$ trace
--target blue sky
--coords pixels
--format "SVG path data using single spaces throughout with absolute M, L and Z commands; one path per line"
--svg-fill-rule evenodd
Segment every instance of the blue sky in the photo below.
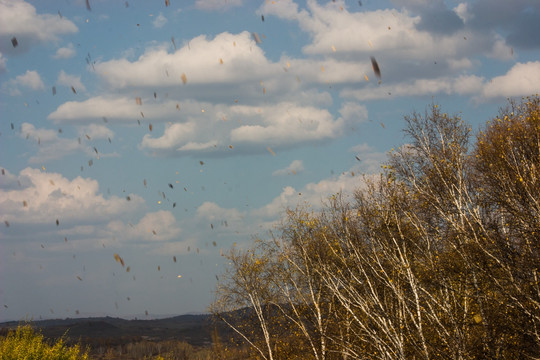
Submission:
M 273 228 L 287 208 L 307 203 L 316 207 L 331 194 L 342 191 L 348 195 L 363 184 L 362 176 L 378 173 L 389 149 L 403 145 L 404 116 L 436 102 L 448 113 L 458 113 L 476 129 L 495 116 L 508 97 L 518 98 L 540 92 L 540 2 L 531 0 L 492 0 L 458 1 L 426 0 L 365 1 L 221 0 L 119 1 L 89 0 L 90 11 L 83 0 L 53 1 L 0 0 L 0 307 L 0 320 L 77 317 L 104 315 L 145 318 L 205 311 L 213 298 L 212 291 L 226 261 L 221 254 L 234 245 L 244 247 Z M 373 74 L 372 55 L 380 67 L 381 81 Z M 114 259 L 117 253 L 124 265 Z

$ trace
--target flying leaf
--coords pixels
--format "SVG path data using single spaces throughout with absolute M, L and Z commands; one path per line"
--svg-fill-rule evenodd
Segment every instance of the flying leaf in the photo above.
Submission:
M 375 74 L 378 79 L 381 79 L 381 74 L 379 66 L 376 60 L 373 56 L 370 57 L 371 61 L 373 70 Z
M 252 35 L 253 38 L 257 44 L 261 44 L 262 42 L 259 36 L 256 32 L 253 32 Z
M 116 253 L 115 252 L 114 257 L 115 261 L 120 263 L 122 266 L 123 268 L 125 265 L 124 260 Z
M 18 45 L 18 42 L 16 38 L 17 37 L 14 37 L 11 39 L 12 45 L 15 49 Z
M 187 83 L 187 78 L 184 72 L 183 74 L 182 72 L 181 79 L 184 85 L 185 84 Z

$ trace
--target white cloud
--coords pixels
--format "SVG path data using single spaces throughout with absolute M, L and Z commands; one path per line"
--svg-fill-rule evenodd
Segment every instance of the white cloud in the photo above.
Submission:
M 236 222 L 241 220 L 244 218 L 245 214 L 241 212 L 234 208 L 230 209 L 223 208 L 213 202 L 206 201 L 197 208 L 196 215 L 197 217 L 202 218 L 208 221 L 218 221 Z
M 6 54 L 16 53 L 28 50 L 29 47 L 38 43 L 58 41 L 60 35 L 74 33 L 78 31 L 74 23 L 65 18 L 61 18 L 55 14 L 37 14 L 34 6 L 22 0 L 2 0 L 0 3 L 0 35 L 0 51 Z M 11 44 L 10 38 L 15 35 L 18 41 L 18 45 L 15 49 Z
M 152 23 L 155 28 L 162 28 L 168 21 L 166 17 L 161 13 L 154 19 L 154 20 Z
M 277 65 L 271 67 L 262 50 L 256 44 L 249 33 L 245 32 L 235 35 L 226 32 L 218 35 L 213 40 L 207 40 L 206 36 L 202 35 L 195 38 L 173 53 L 169 53 L 163 48 L 150 48 L 133 63 L 125 59 L 113 60 L 95 63 L 96 74 L 112 89 L 122 89 L 132 87 L 183 86 L 182 74 L 185 74 L 186 86 L 191 91 L 194 84 L 207 84 L 232 83 L 239 84 L 253 78 L 255 73 L 258 79 L 264 78 L 269 74 L 283 72 L 281 66 Z
M 540 64 L 539 60 L 534 62 L 520 63 L 516 64 L 504 75 L 493 78 L 490 82 L 485 84 L 482 93 L 483 97 L 487 98 L 502 97 L 527 96 L 540 93 Z
M 86 126 L 81 126 L 79 129 L 79 133 L 81 137 L 89 136 L 92 140 L 101 139 L 114 139 L 114 132 L 107 127 L 103 125 L 94 124 L 90 124 Z
M 461 18 L 464 23 L 467 23 L 473 16 L 469 11 L 467 3 L 459 3 L 454 9 L 455 13 Z
M 266 152 L 266 148 L 270 146 L 275 149 L 295 147 L 307 142 L 317 142 L 333 139 L 344 133 L 346 124 L 343 119 L 334 119 L 330 113 L 325 109 L 316 108 L 312 106 L 302 106 L 287 102 L 261 106 L 235 105 L 231 106 L 203 104 L 195 102 L 187 102 L 180 105 L 182 110 L 179 112 L 182 122 L 170 123 L 166 125 L 163 135 L 159 137 L 155 137 L 150 134 L 144 136 L 141 147 L 150 151 L 162 151 L 166 154 L 190 154 L 196 151 L 216 152 L 223 155 L 241 152 Z
M 108 221 L 114 217 L 126 219 L 144 206 L 144 201 L 141 197 L 132 194 L 130 203 L 124 198 L 113 196 L 108 199 L 104 198 L 99 192 L 98 181 L 87 178 L 77 177 L 71 181 L 60 174 L 44 172 L 38 169 L 28 168 L 22 170 L 17 178 L 21 184 L 20 188 L 6 190 L 0 187 L 0 220 L 3 222 L 7 220 L 14 226 L 20 226 L 24 224 L 39 224 L 44 225 L 49 224 L 51 228 L 55 228 L 56 219 L 64 226 L 76 223 L 80 225 Z
M 37 153 L 28 159 L 29 163 L 34 164 L 42 164 L 54 160 L 60 159 L 68 155 L 78 152 L 84 153 L 91 158 L 109 156 L 115 156 L 115 154 L 101 153 L 95 153 L 94 146 L 87 145 L 81 142 L 81 139 L 86 140 L 85 134 L 93 140 L 113 138 L 115 134 L 105 126 L 93 124 L 83 127 L 79 130 L 81 135 L 78 140 L 59 137 L 59 131 L 48 129 L 37 128 L 32 124 L 24 122 L 21 126 L 21 131 L 20 136 L 30 141 L 33 141 L 37 148 Z
M 368 112 L 365 106 L 359 104 L 355 102 L 344 102 L 341 107 L 339 111 L 344 120 L 349 123 L 356 123 L 365 121 L 368 117 Z
M 205 10 L 221 10 L 230 8 L 240 6 L 244 3 L 244 0 L 196 0 L 195 5 L 197 8 Z
M 0 51 L 0 73 L 4 73 L 5 72 L 7 67 L 6 66 L 6 59 Z
M 73 87 L 78 91 L 86 91 L 86 87 L 82 84 L 81 80 L 81 76 L 71 75 L 68 74 L 61 70 L 58 76 L 57 83 L 61 85 L 65 86 L 69 88 Z
M 72 43 L 69 43 L 68 46 L 59 48 L 53 56 L 53 58 L 58 59 L 66 59 L 71 58 L 76 55 L 75 54 L 76 52 L 74 47 Z
M 300 160 L 293 160 L 286 168 L 280 169 L 273 172 L 272 175 L 275 176 L 289 175 L 291 174 L 295 175 L 303 171 L 304 170 L 304 166 L 302 161 Z
M 137 194 L 129 194 L 130 201 L 116 196 L 105 198 L 99 191 L 98 181 L 92 179 L 79 177 L 70 180 L 57 173 L 51 173 L 27 167 L 16 176 L 8 172 L 2 176 L 0 184 L 0 221 L 9 223 L 11 228 L 17 228 L 18 237 L 14 239 L 5 234 L 5 240 L 35 239 L 35 232 L 39 229 L 41 239 L 51 238 L 61 240 L 65 237 L 79 249 L 96 248 L 104 246 L 117 246 L 126 242 L 144 243 L 163 242 L 177 240 L 182 230 L 170 211 L 145 212 L 146 208 L 145 201 Z M 46 249 L 53 251 L 72 251 L 72 246 L 66 247 L 63 241 L 53 242 Z
M 11 79 L 2 85 L 2 89 L 7 89 L 11 95 L 21 95 L 20 87 L 24 87 L 33 90 L 43 90 L 45 87 L 43 82 L 38 72 L 34 70 L 27 70 L 25 74 L 16 76 L 16 79 Z
M 145 214 L 143 218 L 140 219 L 138 223 L 134 225 L 125 223 L 121 221 L 112 221 L 108 224 L 106 229 L 111 233 L 116 235 L 120 241 L 168 241 L 176 239 L 181 232 L 181 228 L 177 225 L 176 220 L 170 211 L 160 211 Z
M 48 119 L 58 122 L 65 121 L 77 121 L 81 122 L 88 119 L 102 120 L 102 117 L 112 120 L 127 120 L 134 121 L 134 119 L 141 118 L 140 111 L 140 107 L 136 106 L 134 98 L 130 99 L 123 97 L 98 96 L 80 102 L 74 101 L 67 102 L 61 105 L 52 113 L 48 115 Z
M 362 89 L 344 89 L 340 94 L 340 96 L 354 98 L 363 101 L 373 100 L 399 96 L 418 96 L 441 93 L 449 95 L 453 94 L 464 95 L 476 95 L 481 91 L 483 84 L 483 78 L 474 75 L 468 76 L 460 76 L 456 78 L 446 77 L 431 79 L 420 79 L 410 82 L 378 86 L 374 86 Z

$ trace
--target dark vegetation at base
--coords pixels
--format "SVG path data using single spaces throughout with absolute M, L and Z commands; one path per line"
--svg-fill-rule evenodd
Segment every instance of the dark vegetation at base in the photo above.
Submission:
M 226 328 L 215 323 L 210 315 L 183 315 L 169 318 L 153 320 L 128 320 L 110 317 L 66 319 L 62 320 L 46 320 L 31 322 L 33 327 L 39 329 L 46 339 L 53 340 L 63 337 L 68 344 L 80 343 L 84 347 L 89 346 L 91 357 L 96 359 L 115 358 L 151 358 L 160 354 L 165 358 L 188 359 L 203 359 L 210 358 L 213 340 L 218 332 L 223 335 L 230 331 Z M 5 336 L 8 330 L 16 328 L 19 322 L 8 322 L 0 324 L 0 336 Z

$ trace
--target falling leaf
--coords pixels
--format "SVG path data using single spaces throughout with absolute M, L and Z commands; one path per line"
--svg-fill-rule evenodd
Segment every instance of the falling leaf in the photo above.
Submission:
M 173 189 L 173 185 L 170 183 L 167 185 L 172 189 Z
M 154 129 L 153 128 L 152 124 L 149 124 L 149 130 L 150 132 Z
M 59 226 L 59 219 L 56 219 L 56 226 Z
M 89 141 L 91 138 L 89 135 L 85 134 L 86 137 Z
M 176 104 L 176 109 L 179 110 L 180 110 L 180 105 L 178 104 Z
M 221 57 L 219 60 L 220 64 L 223 64 L 223 60 Z
M 325 71 L 324 66 L 321 66 L 321 72 L 324 72 Z
M 182 278 L 182 275 L 177 275 L 177 278 Z
M 233 145 L 229 145 L 229 148 L 232 149 L 233 149 Z
M 71 85 L 71 89 L 74 94 L 78 94 L 77 93 L 74 87 L 72 86 Z
M 89 166 L 91 167 L 93 164 L 93 160 L 89 160 L 88 163 Z
M 371 61 L 373 70 L 375 74 L 378 79 L 381 79 L 381 74 L 379 66 L 376 60 L 373 56 L 370 57 Z
M 171 36 L 171 41 L 173 45 L 175 50 L 176 50 L 176 46 L 174 36 Z
M 365 80 L 369 82 L 369 79 L 367 75 L 364 76 Z
M 160 266 L 158 264 L 158 271 L 160 271 Z
M 79 281 L 82 281 L 82 278 L 80 276 L 76 276 Z
M 212 243 L 215 248 L 217 245 L 216 241 L 213 241 Z
M 372 49 L 373 47 L 372 43 L 369 39 L 368 41 L 368 44 Z
M 131 201 L 131 197 L 129 196 L 127 196 L 126 199 L 127 201 Z
M 143 181 L 144 186 L 146 187 L 147 185 L 147 181 L 145 178 Z
M 126 269 L 126 272 L 130 272 L 130 267 L 129 265 Z
M 54 85 L 52 88 L 52 94 L 53 96 L 56 95 L 56 88 Z
M 170 0 L 165 0 L 165 5 L 167 8 L 170 4 Z
M 204 162 L 202 160 L 198 162 L 200 162 L 200 165 L 204 165 Z
M 17 37 L 12 37 L 11 41 L 12 43 L 12 45 L 15 49 L 18 45 L 18 42 L 16 38 Z
M 115 261 L 120 263 L 122 266 L 123 268 L 125 265 L 124 260 L 116 253 L 115 252 L 114 257 Z
M 333 52 L 336 52 L 336 49 L 334 45 L 331 46 Z
M 23 200 L 23 207 L 27 207 L 28 205 L 26 200 Z
M 173 256 L 173 260 L 176 264 L 177 260 L 176 256 Z
M 137 105 L 142 105 L 142 101 L 140 97 L 136 97 L 135 100 Z
M 261 19 L 263 23 L 265 20 L 264 15 L 261 15 Z
M 68 239 L 67 238 L 66 236 L 64 239 L 64 240 L 66 243 Z
M 267 147 L 268 153 L 269 151 L 271 155 L 276 156 L 275 152 L 269 147 Z
M 356 160 L 361 161 L 361 159 L 357 156 L 355 156 Z
M 153 235 L 157 235 L 156 231 L 154 230 L 152 230 Z
M 86 7 L 88 11 L 91 11 L 91 9 L 90 5 L 89 0 L 86 0 Z
M 184 72 L 183 74 L 182 72 L 181 79 L 184 85 L 187 83 L 187 78 Z
M 252 35 L 253 38 L 257 44 L 261 44 L 262 42 L 259 36 L 256 32 L 253 32 Z
M 176 206 L 176 202 L 173 203 L 173 208 L 177 207 Z
M 214 229 L 214 225 L 212 224 L 210 224 L 211 229 Z
M 6 227 L 9 227 L 10 225 L 9 221 L 5 220 L 4 222 Z

